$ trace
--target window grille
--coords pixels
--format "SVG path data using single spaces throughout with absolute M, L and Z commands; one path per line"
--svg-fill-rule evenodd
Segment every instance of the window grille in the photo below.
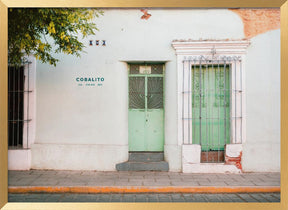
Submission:
M 163 64 L 151 64 L 130 64 L 129 85 L 129 109 L 162 109 L 163 107 Z M 151 72 L 142 74 L 141 75 L 140 70 L 141 66 L 143 66 L 151 68 Z
M 183 144 L 197 144 L 201 145 L 201 162 L 225 162 L 225 148 L 226 144 L 242 143 L 242 64 L 241 57 L 231 57 L 227 56 L 219 57 L 207 57 L 201 56 L 199 57 L 190 57 L 183 60 L 182 110 L 182 138 Z
M 134 109 L 145 109 L 145 77 L 129 77 L 129 108 Z
M 9 149 L 19 149 L 27 147 L 28 143 L 29 130 L 29 126 L 26 125 L 31 119 L 28 118 L 29 114 L 29 93 L 31 92 L 29 89 L 29 66 L 32 62 L 25 61 L 19 66 L 9 65 L 8 68 L 8 145 Z

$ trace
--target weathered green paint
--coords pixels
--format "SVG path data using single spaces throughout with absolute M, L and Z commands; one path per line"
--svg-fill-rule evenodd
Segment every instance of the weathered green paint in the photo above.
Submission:
M 163 74 L 130 74 L 129 77 L 129 120 L 129 151 L 164 151 L 164 126 L 163 91 Z
M 230 74 L 230 65 L 209 66 L 203 65 L 201 70 L 199 66 L 193 66 L 192 70 L 192 134 L 193 144 L 201 144 L 202 151 L 217 150 L 224 150 L 224 145 L 230 142 Z M 201 102 L 201 108 L 200 105 L 200 100 Z

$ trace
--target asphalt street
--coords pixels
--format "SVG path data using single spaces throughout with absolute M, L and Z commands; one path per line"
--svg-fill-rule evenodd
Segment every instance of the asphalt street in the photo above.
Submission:
M 47 194 L 36 193 L 32 194 L 8 194 L 8 202 L 280 202 L 280 193 L 252 193 L 218 194 L 194 194 L 180 193 L 158 194 L 66 194 Z

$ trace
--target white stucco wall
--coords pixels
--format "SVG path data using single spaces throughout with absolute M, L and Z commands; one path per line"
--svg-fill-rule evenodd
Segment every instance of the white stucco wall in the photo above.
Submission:
M 246 119 L 247 127 L 246 142 L 243 146 L 243 158 L 242 163 L 244 171 L 280 171 L 280 30 L 273 30 L 257 36 L 251 39 L 251 44 L 247 51 L 246 74 L 246 100 L 247 104 L 246 109 L 247 115 Z
M 29 170 L 31 167 L 31 150 L 29 149 L 23 149 L 19 150 L 15 149 L 16 150 L 8 150 L 8 170 Z
M 80 58 L 62 55 L 55 55 L 61 60 L 56 68 L 37 62 L 37 115 L 36 138 L 35 143 L 32 147 L 32 168 L 115 170 L 115 164 L 127 160 L 128 156 L 128 73 L 125 61 L 166 61 L 165 86 L 165 158 L 169 163 L 170 171 L 181 171 L 181 146 L 178 145 L 177 132 L 177 87 L 176 56 L 171 44 L 174 39 L 240 39 L 244 37 L 242 21 L 238 15 L 228 10 L 223 9 L 215 10 L 196 10 L 152 9 L 148 11 L 152 16 L 147 20 L 140 19 L 143 14 L 139 9 L 109 9 L 104 11 L 104 16 L 95 20 L 100 31 L 84 40 L 87 47 Z M 268 53 L 263 52 L 261 45 L 268 39 L 273 44 L 272 39 L 276 39 L 279 32 L 271 32 L 272 35 L 252 39 L 252 48 L 249 52 L 248 56 L 256 57 L 247 61 L 247 88 L 247 127 L 252 126 L 247 132 L 247 143 L 244 149 L 248 159 L 243 159 L 243 163 L 247 169 L 255 170 L 254 165 L 248 163 L 254 154 L 250 150 L 260 141 L 270 144 L 272 140 L 260 132 L 271 124 L 269 133 L 274 137 L 273 145 L 279 144 L 278 132 L 279 128 L 277 113 L 267 115 L 268 119 L 263 122 L 257 121 L 258 125 L 254 130 L 253 125 L 258 118 L 269 111 L 272 105 L 276 110 L 277 104 L 263 106 L 261 102 L 272 101 L 278 99 L 279 93 L 277 82 L 279 78 L 269 70 L 273 65 L 278 72 L 279 64 L 276 59 L 279 53 L 273 54 L 272 64 Z M 95 87 L 79 87 L 75 81 L 76 77 L 104 77 L 103 86 Z M 263 80 L 261 84 L 267 86 L 267 81 L 273 89 L 261 95 L 263 99 L 255 103 L 255 97 L 261 89 L 261 85 L 255 89 L 259 71 L 254 68 L 260 62 L 262 67 L 261 72 L 268 72 L 259 76 Z M 106 40 L 106 46 L 95 46 L 95 40 Z M 94 46 L 89 46 L 89 40 L 94 40 Z M 275 151 L 270 154 L 278 161 Z M 258 105 L 262 106 L 262 110 L 255 110 Z M 274 161 L 267 162 L 270 166 Z M 260 52 L 262 57 L 256 56 Z M 103 161 L 103 157 L 110 159 Z M 260 138 L 262 134 L 266 138 Z M 61 158 L 61 162 L 56 160 Z M 258 144 L 256 148 L 260 148 Z

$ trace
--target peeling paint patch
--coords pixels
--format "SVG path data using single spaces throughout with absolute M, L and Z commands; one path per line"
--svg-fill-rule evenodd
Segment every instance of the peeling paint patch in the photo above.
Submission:
M 241 162 L 242 156 L 242 151 L 241 151 L 239 156 L 237 157 L 229 157 L 226 153 L 225 158 L 225 164 L 235 165 L 238 169 L 242 170 L 242 166 Z
M 141 20 L 142 19 L 148 20 L 151 16 L 151 14 L 149 14 L 147 9 L 141 9 L 140 11 L 144 13 L 145 14 L 141 16 Z
M 246 38 L 250 38 L 256 36 L 256 35 L 264 33 L 271 30 L 279 29 L 280 27 L 280 9 L 229 9 L 232 11 L 238 14 L 241 18 L 243 22 L 244 26 L 244 33 Z

